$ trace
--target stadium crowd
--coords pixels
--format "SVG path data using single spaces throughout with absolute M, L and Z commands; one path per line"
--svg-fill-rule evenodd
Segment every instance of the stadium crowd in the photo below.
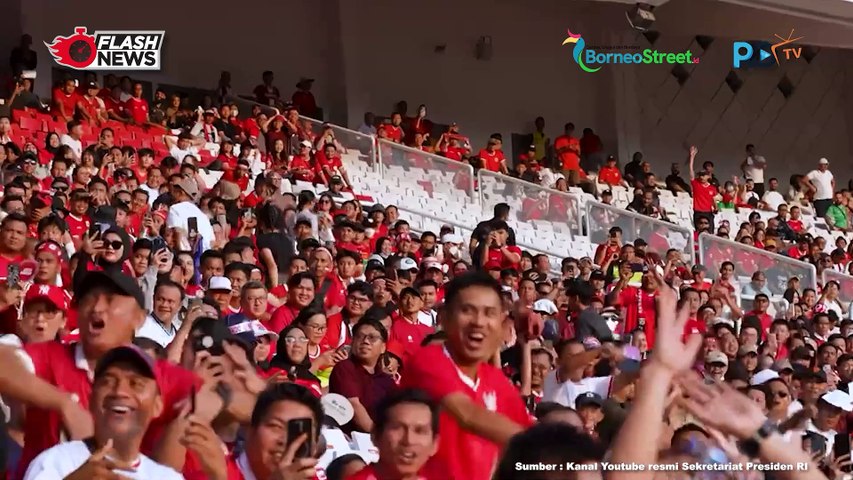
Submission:
M 809 174 L 793 178 L 787 195 L 765 171 L 769 163 L 749 144 L 743 159 L 744 178 L 720 183 L 710 161 L 697 171 L 695 146 L 661 184 L 639 152 L 622 168 L 590 128 L 577 138 L 572 123 L 552 143 L 538 118 L 529 149 L 515 163 L 506 159 L 498 133 L 477 153 L 457 124 L 437 128 L 422 105 L 411 118 L 404 103 L 384 121 L 368 113 L 358 131 L 561 191 L 578 187 L 608 204 L 612 188 L 631 188 L 630 210 L 664 223 L 671 213 L 660 206 L 660 190 L 692 194 L 694 231 L 734 240 L 755 249 L 700 251 L 702 263 L 661 242 L 613 226 L 590 256 L 567 253 L 555 275 L 548 257 L 520 250 L 507 220 L 562 219 L 568 205 L 532 198 L 519 213 L 503 203 L 466 238 L 449 225 L 438 232 L 414 232 L 395 206 L 382 206 L 354 188 L 343 158 L 351 148 L 335 138 L 335 129 L 301 118 L 319 111 L 308 79 L 301 80 L 290 102 L 282 97 L 271 72 L 264 72 L 251 113 L 237 111 L 227 72 L 201 106 L 161 91 L 145 99 L 142 83 L 112 75 L 60 82 L 46 108 L 31 93 L 27 79 L 19 79 L 0 126 L 3 189 L 0 234 L 0 393 L 3 399 L 3 469 L 9 478 L 40 479 L 186 478 L 191 479 L 539 479 L 639 475 L 633 471 L 579 472 L 541 465 L 645 465 L 686 462 L 692 465 L 807 465 L 795 471 L 713 472 L 723 478 L 846 478 L 851 464 L 848 419 L 853 409 L 853 320 L 836 281 L 813 288 L 778 266 L 777 255 L 847 274 L 853 247 L 831 235 L 851 231 L 850 191 L 839 190 L 824 158 Z M 725 211 L 756 211 L 740 226 L 720 218 Z M 295 194 L 282 186 L 299 181 L 316 185 Z M 826 235 L 812 235 L 807 216 L 826 226 Z

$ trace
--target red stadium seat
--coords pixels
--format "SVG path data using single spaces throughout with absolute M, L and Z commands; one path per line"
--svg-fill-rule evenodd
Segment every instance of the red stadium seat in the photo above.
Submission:
M 19 121 L 20 126 L 24 130 L 31 131 L 35 131 L 39 130 L 44 131 L 44 125 L 45 125 L 43 121 L 27 117 L 21 117 Z

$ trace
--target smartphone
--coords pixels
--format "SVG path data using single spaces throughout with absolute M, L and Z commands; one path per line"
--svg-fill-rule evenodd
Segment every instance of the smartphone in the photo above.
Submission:
M 198 221 L 197 217 L 190 217 L 188 220 L 188 237 L 192 239 L 198 236 Z
M 351 345 L 343 345 L 339 347 L 338 346 L 338 351 L 345 353 L 348 357 L 351 351 Z
M 97 239 L 100 235 L 101 232 L 99 224 L 93 222 L 89 227 L 88 233 L 88 237 L 92 239 Z
M 152 254 L 155 254 L 166 247 L 167 246 L 165 240 L 161 237 L 158 236 L 153 239 L 152 240 Z
M 18 286 L 20 277 L 20 266 L 14 263 L 10 263 L 7 267 L 6 275 L 7 285 L 15 287 Z
M 398 280 L 398 276 L 397 271 L 394 267 L 389 267 L 386 272 L 386 274 L 387 278 L 393 281 L 397 281 Z
M 199 297 L 190 297 L 188 301 L 188 310 L 192 310 L 193 308 L 201 306 L 203 303 L 203 299 Z
M 245 220 L 248 220 L 252 218 L 253 214 L 252 209 L 250 208 L 245 208 L 242 215 Z
M 221 226 L 224 228 L 227 224 L 227 220 L 226 215 L 222 214 L 216 216 L 216 222 Z
M 313 420 L 309 418 L 298 418 L 289 420 L 287 424 L 287 434 L 288 442 L 291 442 L 303 434 L 307 434 L 307 439 L 299 448 L 296 452 L 294 457 L 295 459 L 311 457 L 314 450 L 313 439 Z
M 845 433 L 837 433 L 834 438 L 833 449 L 834 458 L 838 458 L 843 455 L 847 455 L 851 454 L 851 439 L 849 434 Z M 850 466 L 842 467 L 842 471 L 849 473 L 853 470 Z

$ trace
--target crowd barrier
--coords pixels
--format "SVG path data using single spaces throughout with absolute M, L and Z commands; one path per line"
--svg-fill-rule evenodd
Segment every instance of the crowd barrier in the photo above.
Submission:
M 473 200 L 475 192 L 475 177 L 473 168 L 470 164 L 457 161 L 385 140 L 379 138 L 378 145 L 378 161 L 380 172 L 385 176 L 397 175 L 407 177 L 416 181 L 430 194 L 437 192 L 449 195 L 465 194 L 469 200 Z

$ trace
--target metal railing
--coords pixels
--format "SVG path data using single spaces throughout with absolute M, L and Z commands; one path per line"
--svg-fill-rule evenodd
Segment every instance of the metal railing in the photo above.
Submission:
M 300 121 L 310 123 L 313 133 L 319 136 L 326 127 L 330 128 L 334 135 L 334 139 L 350 152 L 359 152 L 359 159 L 370 165 L 375 170 L 379 168 L 376 161 L 378 151 L 375 137 L 333 124 L 324 122 L 305 116 L 300 116 Z
M 705 233 L 699 235 L 699 263 L 707 268 L 707 278 L 716 279 L 722 262 L 731 261 L 735 266 L 735 274 L 739 277 L 750 277 L 757 271 L 763 272 L 767 278 L 766 285 L 773 295 L 782 296 L 787 288 L 788 280 L 793 277 L 798 277 L 802 288 L 816 288 L 818 279 L 816 269 L 814 265 L 754 247 Z
M 839 285 L 838 301 L 845 306 L 848 306 L 853 300 L 853 276 L 829 269 L 825 269 L 822 273 L 822 280 L 824 287 L 828 281 L 836 281 Z
M 477 173 L 480 206 L 483 210 L 483 215 L 490 217 L 493 213 L 494 206 L 500 203 L 505 203 L 509 205 L 512 212 L 516 213 L 519 221 L 526 222 L 533 220 L 549 221 L 553 224 L 565 226 L 565 232 L 571 236 L 582 235 L 582 211 L 581 204 L 582 200 L 580 195 L 545 187 L 520 179 L 482 169 Z
M 682 261 L 692 264 L 694 259 L 695 246 L 693 229 L 643 215 L 636 212 L 626 210 L 592 200 L 587 200 L 585 208 L 586 231 L 592 244 L 602 244 L 607 242 L 608 232 L 612 227 L 617 226 L 622 229 L 622 242 L 633 242 L 639 239 L 643 240 L 648 244 L 647 251 L 652 251 L 658 254 L 663 258 L 669 249 L 676 249 L 682 253 Z
M 385 175 L 389 172 L 396 172 L 420 183 L 429 193 L 440 192 L 448 195 L 461 194 L 466 194 L 470 202 L 475 199 L 475 180 L 474 169 L 470 164 L 457 161 L 385 140 L 378 139 L 378 163 L 380 167 L 380 172 Z
M 471 262 L 470 255 L 468 251 L 468 243 L 476 226 L 467 225 L 457 222 L 447 220 L 429 213 L 401 206 L 395 205 L 401 214 L 410 224 L 412 230 L 422 234 L 425 231 L 430 231 L 438 235 L 442 225 L 447 225 L 453 227 L 456 232 L 462 234 L 465 241 L 461 248 L 464 252 L 463 257 L 466 261 Z M 543 250 L 523 242 L 517 241 L 515 245 L 522 249 L 527 251 L 534 255 L 541 254 L 545 254 L 560 261 L 564 256 L 554 252 Z M 559 265 L 552 265 L 552 274 L 560 275 L 560 270 Z

